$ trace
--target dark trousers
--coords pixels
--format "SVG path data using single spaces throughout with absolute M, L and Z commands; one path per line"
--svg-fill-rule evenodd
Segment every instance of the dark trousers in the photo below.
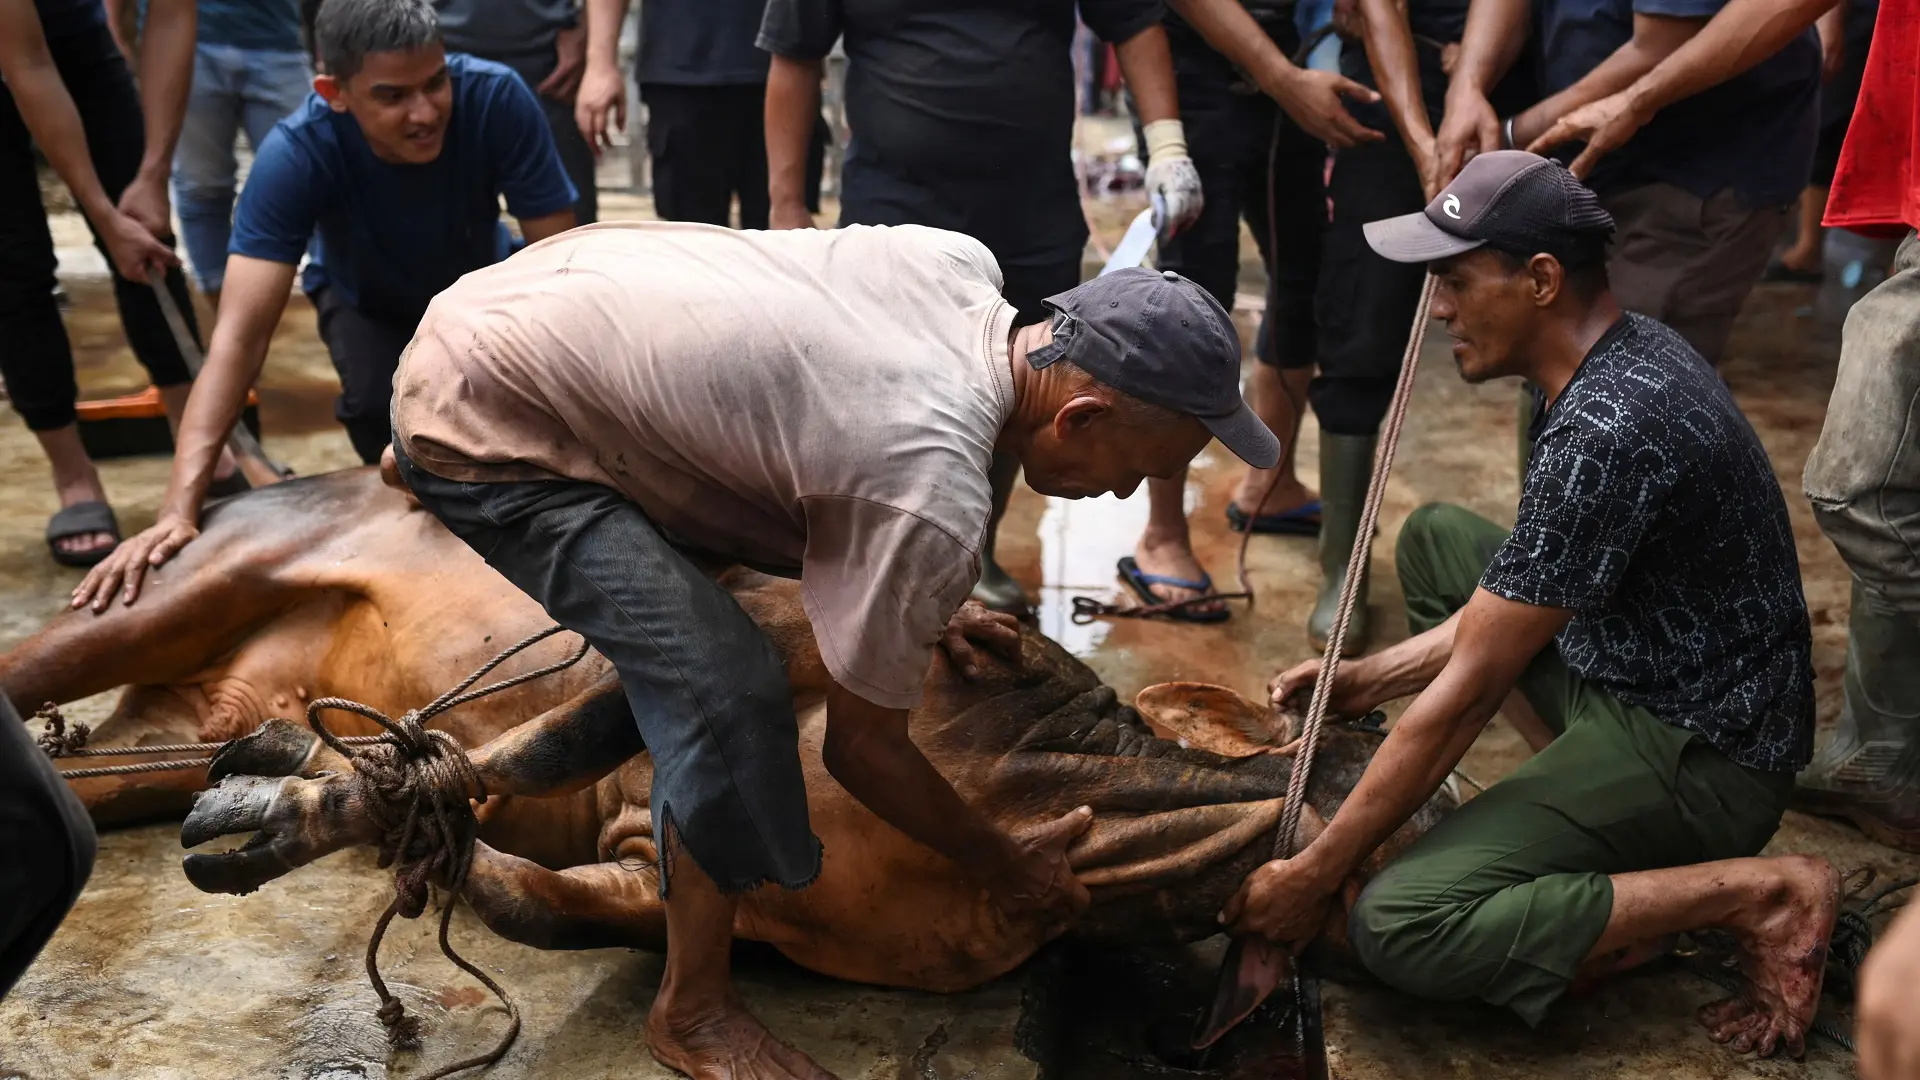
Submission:
M 1002 265 L 1003 283 L 1002 298 L 1017 310 L 1011 325 L 1017 328 L 1046 320 L 1050 316 L 1042 302 L 1047 298 L 1072 289 L 1080 283 L 1081 261 L 1077 256 L 1067 261 L 1031 267 Z
M 474 483 L 445 480 L 419 468 L 395 446 L 399 474 L 420 502 L 507 579 L 538 602 L 556 622 L 583 636 L 615 667 L 653 764 L 650 809 L 658 838 L 673 833 L 722 892 L 737 893 L 769 881 L 794 890 L 812 883 L 821 866 L 821 845 L 811 832 L 790 690 L 782 660 L 759 627 L 729 594 L 665 539 L 638 505 L 610 488 L 577 481 Z M 672 862 L 662 842 L 661 891 L 666 892 Z
M 390 404 L 393 378 L 401 355 L 417 329 L 417 319 L 373 315 L 346 304 L 333 287 L 324 287 L 311 296 L 317 313 L 317 328 L 343 386 L 336 404 L 336 417 L 345 428 L 356 451 L 365 463 L 376 463 L 391 440 Z
M 729 226 L 731 203 L 738 196 L 741 229 L 767 229 L 770 212 L 764 121 L 765 85 L 687 86 L 646 83 L 639 88 L 648 110 L 647 139 L 652 166 L 652 186 L 656 211 L 662 219 Z M 831 141 L 824 119 L 817 118 L 807 161 L 806 193 L 808 210 L 818 212 L 825 147 Z
M 83 807 L 31 736 L 6 696 L 0 694 L 0 854 L 0 965 L 0 998 L 4 998 L 39 953 L 77 899 L 90 874 L 95 856 L 95 833 Z
M 1377 432 L 1389 405 L 1424 282 L 1425 265 L 1393 263 L 1370 249 L 1362 230 L 1366 222 L 1418 211 L 1426 204 L 1412 157 L 1390 127 L 1386 138 L 1335 152 L 1328 192 L 1333 211 L 1326 236 L 1315 308 L 1318 320 L 1320 372 L 1309 386 L 1309 399 L 1322 430 L 1334 435 L 1371 436 Z
M 47 431 L 73 424 L 78 391 L 71 348 L 54 295 L 56 256 L 40 192 L 31 136 L 8 89 L 0 82 L 0 343 L 0 372 L 12 404 L 32 431 Z M 103 26 L 49 40 L 51 55 L 78 111 L 94 168 L 109 199 L 117 200 L 136 175 L 144 150 L 144 128 L 138 95 L 129 69 Z M 190 373 L 149 286 L 124 279 L 115 269 L 112 286 L 128 342 L 156 387 L 189 383 Z M 184 276 L 174 268 L 165 281 L 197 339 L 198 331 Z
M 1189 148 L 1206 195 L 1201 215 L 1187 231 L 1161 245 L 1157 266 L 1192 279 L 1231 312 L 1240 272 L 1240 221 L 1244 218 L 1256 242 L 1269 279 L 1266 308 L 1256 339 L 1256 357 L 1285 369 L 1311 368 L 1317 362 L 1313 296 L 1320 273 L 1321 239 L 1325 226 L 1325 197 L 1322 182 L 1327 147 L 1284 118 L 1269 97 L 1237 93 L 1219 80 L 1181 74 L 1178 89 Z
M 596 156 L 575 121 L 573 99 L 558 100 L 539 94 L 536 89 L 535 94 L 546 117 L 565 171 L 580 196 L 574 205 L 576 226 L 597 222 Z M 535 52 L 515 55 L 480 54 L 485 58 L 512 68 L 532 90 L 552 73 L 559 61 L 555 50 L 550 44 Z

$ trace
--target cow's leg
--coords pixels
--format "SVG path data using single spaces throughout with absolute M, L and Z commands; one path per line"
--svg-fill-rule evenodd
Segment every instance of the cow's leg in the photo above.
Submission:
M 489 929 L 511 940 L 541 949 L 578 949 L 625 947 L 664 951 L 666 947 L 665 907 L 658 894 L 657 868 L 653 862 L 632 857 L 556 871 L 476 842 L 474 860 L 462 894 Z
M 234 852 L 188 855 L 185 866 L 190 881 L 205 891 L 243 893 L 338 849 L 381 840 L 368 812 L 369 795 L 362 781 L 306 728 L 286 721 L 272 721 L 220 752 L 208 774 L 216 785 L 199 795 L 182 829 L 182 846 L 193 847 L 223 835 L 256 832 L 246 845 Z M 471 753 L 481 783 L 469 795 L 557 795 L 585 788 L 643 749 L 616 677 L 609 675 L 571 700 L 515 728 Z

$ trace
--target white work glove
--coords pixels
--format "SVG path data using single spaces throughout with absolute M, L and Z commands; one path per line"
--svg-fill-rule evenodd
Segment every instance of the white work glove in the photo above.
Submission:
M 1199 174 L 1187 150 L 1182 122 L 1176 118 L 1147 123 L 1142 130 L 1148 153 L 1148 165 L 1145 179 L 1146 187 L 1152 195 L 1158 196 L 1165 208 L 1164 218 L 1156 223 L 1162 237 L 1171 237 L 1191 226 L 1203 210 L 1204 200 Z

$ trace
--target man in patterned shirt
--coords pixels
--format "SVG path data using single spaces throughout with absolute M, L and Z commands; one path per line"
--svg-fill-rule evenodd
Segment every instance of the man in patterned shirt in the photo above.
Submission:
M 1523 376 L 1544 392 L 1514 532 L 1455 507 L 1434 504 L 1413 513 L 1398 539 L 1397 562 L 1415 638 L 1339 668 L 1332 710 L 1355 717 L 1386 701 L 1418 693 L 1337 815 L 1297 857 L 1256 869 L 1222 915 L 1237 931 L 1295 943 L 1309 937 L 1341 882 L 1441 784 L 1498 709 L 1539 749 L 1529 762 L 1443 822 L 1383 870 L 1352 906 L 1349 933 L 1360 958 L 1384 982 L 1432 999 L 1484 999 L 1536 1024 L 1571 985 L 1660 955 L 1680 931 L 1726 929 L 1740 945 L 1747 992 L 1701 1013 L 1714 1038 L 1743 1050 L 1800 1052 L 1817 1001 L 1827 941 L 1835 918 L 1837 875 L 1823 859 L 1756 856 L 1773 834 L 1813 742 L 1810 633 L 1784 497 L 1762 446 L 1713 370 L 1673 329 L 1623 312 L 1608 287 L 1604 259 L 1612 222 L 1593 194 L 1557 164 L 1521 151 L 1480 155 L 1422 212 L 1367 225 L 1368 242 L 1387 259 L 1428 264 L 1438 279 L 1432 314 L 1445 321 L 1463 379 Z M 1317 660 L 1276 677 L 1274 700 L 1290 703 L 1317 678 Z

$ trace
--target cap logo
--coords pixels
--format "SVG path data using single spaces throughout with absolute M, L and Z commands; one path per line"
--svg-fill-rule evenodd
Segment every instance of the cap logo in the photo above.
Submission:
M 1449 217 L 1457 220 L 1461 219 L 1460 208 L 1460 198 L 1454 194 L 1448 194 L 1442 204 L 1442 210 Z

